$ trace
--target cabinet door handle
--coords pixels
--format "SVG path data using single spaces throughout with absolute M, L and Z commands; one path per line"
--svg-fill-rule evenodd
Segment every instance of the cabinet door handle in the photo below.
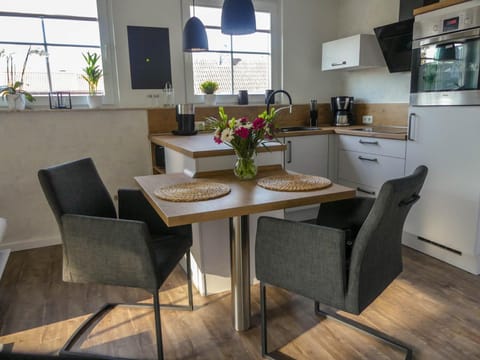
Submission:
M 292 143 L 291 141 L 287 141 L 287 148 L 288 158 L 287 163 L 292 163 Z
M 375 191 L 368 191 L 359 187 L 355 188 L 357 189 L 357 191 L 365 193 L 371 195 L 375 196 L 376 192 L 375 194 Z
M 375 145 L 379 145 L 379 142 L 377 141 L 365 141 L 361 139 L 360 138 L 359 143 L 362 144 Z
M 332 63 L 331 65 L 332 67 L 346 65 L 347 63 L 347 61 L 343 60 L 342 62 L 338 63 Z
M 408 127 L 408 132 L 407 139 L 410 141 L 416 141 L 415 134 L 415 129 L 416 115 L 415 113 L 411 113 L 409 114 Z
M 358 156 L 358 160 L 359 159 L 363 161 L 378 162 L 378 159 L 376 158 L 367 158 L 362 156 Z

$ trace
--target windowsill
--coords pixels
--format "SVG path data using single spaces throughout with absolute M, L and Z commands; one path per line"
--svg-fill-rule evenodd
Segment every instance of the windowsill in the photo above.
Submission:
M 5 113 L 11 113 L 13 114 L 18 113 L 22 113 L 29 112 L 27 113 L 36 112 L 56 112 L 60 113 L 60 112 L 83 111 L 105 111 L 128 110 L 145 110 L 154 109 L 156 108 L 145 106 L 130 106 L 132 107 L 123 106 L 105 105 L 99 108 L 92 109 L 86 106 L 82 107 L 83 106 L 74 107 L 71 109 L 51 109 L 48 107 L 36 106 L 32 108 L 27 108 L 22 111 L 10 111 L 5 107 L 0 107 L 0 112 Z M 161 107 L 161 109 L 166 109 L 165 107 Z

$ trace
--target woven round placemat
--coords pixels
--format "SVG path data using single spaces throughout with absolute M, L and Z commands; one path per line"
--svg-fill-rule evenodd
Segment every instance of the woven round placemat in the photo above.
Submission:
M 317 176 L 298 174 L 299 175 L 289 174 L 287 175 L 270 176 L 258 180 L 257 184 L 260 186 L 270 190 L 281 191 L 289 191 L 293 192 L 298 191 L 307 191 L 318 190 L 329 186 L 333 183 L 329 179 Z
M 227 195 L 230 191 L 230 186 L 221 183 L 209 182 L 188 182 L 186 183 L 181 183 L 162 187 L 155 190 L 154 194 L 161 199 L 174 202 L 190 202 L 214 199 Z

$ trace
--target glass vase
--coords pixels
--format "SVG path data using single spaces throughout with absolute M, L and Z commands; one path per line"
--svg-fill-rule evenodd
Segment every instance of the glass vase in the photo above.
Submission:
M 242 156 L 237 153 L 237 159 L 234 168 L 234 174 L 241 180 L 249 180 L 255 178 L 257 174 L 257 166 L 255 160 L 255 155 L 247 156 Z

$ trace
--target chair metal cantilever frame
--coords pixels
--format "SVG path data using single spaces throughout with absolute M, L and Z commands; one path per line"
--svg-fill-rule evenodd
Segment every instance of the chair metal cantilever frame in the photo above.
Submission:
M 112 310 L 116 307 L 150 307 L 152 305 L 148 304 L 105 303 L 98 311 L 93 314 L 82 323 L 69 338 L 60 351 L 58 355 L 80 358 L 87 358 L 104 359 L 108 360 L 113 359 L 123 359 L 121 358 L 104 355 L 92 354 L 71 350 L 84 333 L 88 330 L 88 328 L 108 312 Z M 188 305 L 160 304 L 159 299 L 158 292 L 153 292 L 153 305 L 155 319 L 156 337 L 158 359 L 163 359 L 163 347 L 161 325 L 160 308 L 170 310 L 193 311 L 193 298 L 191 274 L 191 269 L 190 250 L 186 254 L 186 261 L 188 296 Z

